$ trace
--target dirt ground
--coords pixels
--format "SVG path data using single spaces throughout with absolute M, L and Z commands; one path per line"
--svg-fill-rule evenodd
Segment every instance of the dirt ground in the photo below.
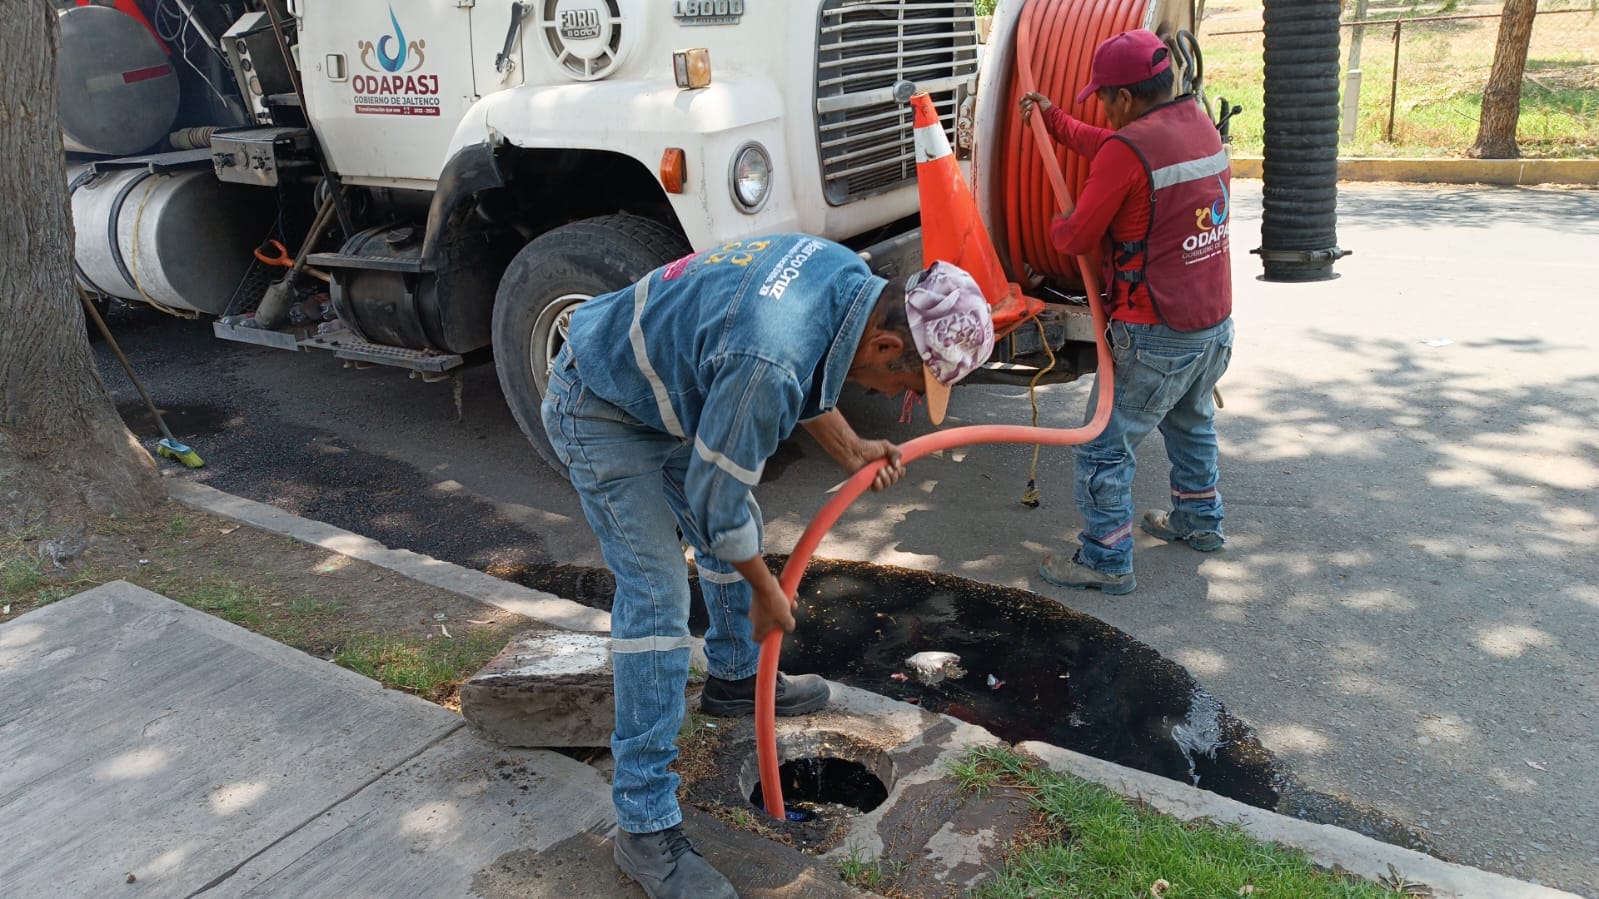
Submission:
M 144 516 L 93 520 L 61 533 L 0 533 L 0 623 L 111 580 L 125 580 L 201 609 L 327 660 L 355 640 L 390 640 L 426 646 L 436 640 L 470 643 L 477 655 L 494 651 L 530 621 L 453 593 L 408 580 L 376 566 L 172 503 Z M 454 697 L 447 694 L 428 697 L 451 706 Z

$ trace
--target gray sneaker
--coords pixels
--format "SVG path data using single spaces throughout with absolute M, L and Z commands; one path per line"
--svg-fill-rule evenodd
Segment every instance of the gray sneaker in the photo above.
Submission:
M 693 847 L 680 824 L 657 832 L 638 834 L 629 833 L 618 828 L 614 840 L 613 857 L 619 869 L 639 884 L 650 899 L 738 899 L 737 892 L 726 878 L 706 861 Z
M 1079 555 L 1074 554 L 1071 558 L 1047 556 L 1040 562 L 1039 573 L 1043 579 L 1058 586 L 1079 589 L 1097 589 L 1108 595 L 1123 595 L 1132 592 L 1137 585 L 1133 572 L 1117 575 L 1101 572 L 1084 564 Z
M 1170 542 L 1184 542 L 1197 551 L 1210 552 L 1223 548 L 1226 537 L 1215 531 L 1198 531 L 1180 532 L 1170 526 L 1168 513 L 1146 512 L 1141 521 L 1141 529 L 1157 538 Z
M 825 680 L 817 675 L 809 674 L 790 677 L 779 672 L 776 685 L 775 713 L 780 716 L 794 716 L 807 714 L 823 709 L 830 697 L 830 690 Z M 700 707 L 705 713 L 719 717 L 736 717 L 753 714 L 755 705 L 755 688 L 756 676 L 752 676 L 738 680 L 725 680 L 709 675 L 702 693 Z

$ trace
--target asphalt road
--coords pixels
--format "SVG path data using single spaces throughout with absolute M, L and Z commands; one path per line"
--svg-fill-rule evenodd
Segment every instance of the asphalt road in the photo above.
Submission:
M 1341 194 L 1339 279 L 1306 285 L 1258 281 L 1259 182 L 1240 182 L 1234 195 L 1237 346 L 1219 423 L 1229 546 L 1209 556 L 1138 535 L 1138 591 L 1124 598 L 1057 590 L 1035 577 L 1038 557 L 1065 547 L 1080 522 L 1071 501 L 1070 451 L 1045 448 L 1037 467 L 1043 507 L 1021 506 L 1031 447 L 977 447 L 918 462 L 895 490 L 857 502 L 821 547 L 822 556 L 894 564 L 1034 590 L 1117 626 L 1188 668 L 1312 788 L 1371 805 L 1422 829 L 1448 858 L 1599 897 L 1599 308 L 1599 191 L 1346 185 Z M 172 424 L 210 463 L 204 471 L 180 475 L 428 554 L 488 569 L 514 564 L 600 564 L 571 490 L 523 444 L 487 365 L 463 376 L 459 422 L 450 384 L 421 384 L 392 369 L 344 370 L 331 356 L 248 348 L 211 339 L 208 326 L 122 310 L 113 323 Z M 806 436 L 786 444 L 757 494 L 768 516 L 768 550 L 786 552 L 841 475 Z M 1027 422 L 1026 389 L 978 385 L 955 391 L 953 424 Z M 843 407 L 862 433 L 907 439 L 925 426 L 897 424 L 898 403 L 851 393 Z M 1141 508 L 1163 507 L 1166 465 L 1158 434 L 1143 446 L 1135 491 Z M 1069 427 L 1081 422 L 1086 382 L 1041 389 L 1041 423 Z M 141 437 L 155 434 L 125 379 L 102 351 L 102 372 Z

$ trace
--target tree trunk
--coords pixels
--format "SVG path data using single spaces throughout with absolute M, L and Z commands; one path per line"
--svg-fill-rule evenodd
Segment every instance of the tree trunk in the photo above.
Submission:
M 1492 70 L 1483 97 L 1479 131 L 1474 144 L 1468 151 L 1468 156 L 1475 158 L 1518 158 L 1520 154 L 1516 139 L 1523 76 L 1536 14 L 1536 0 L 1506 0 L 1503 8 Z
M 157 504 L 163 495 L 154 463 L 120 421 L 94 366 L 72 268 L 73 235 L 66 183 L 55 74 L 57 14 L 48 0 L 8 3 L 0 21 L 0 191 L 6 211 L 0 217 L 0 529 L 72 521 L 88 513 L 135 512 Z

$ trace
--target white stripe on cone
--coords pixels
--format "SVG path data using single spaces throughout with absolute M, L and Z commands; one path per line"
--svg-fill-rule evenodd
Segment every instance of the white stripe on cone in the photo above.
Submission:
M 914 128 L 914 142 L 916 163 L 921 165 L 953 154 L 946 134 L 939 124 Z

